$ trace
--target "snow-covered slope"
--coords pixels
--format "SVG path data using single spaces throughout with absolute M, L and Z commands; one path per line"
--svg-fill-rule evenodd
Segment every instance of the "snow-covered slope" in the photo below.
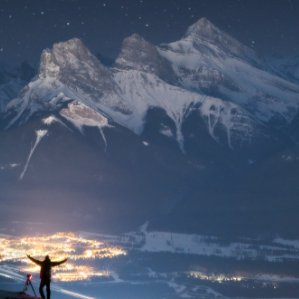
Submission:
M 233 102 L 241 106 L 251 112 L 261 121 L 267 122 L 273 118 L 279 117 L 288 122 L 292 120 L 297 113 L 299 105 L 298 96 L 299 88 L 298 86 L 279 77 L 265 71 L 262 63 L 251 49 L 243 45 L 225 33 L 221 31 L 206 19 L 204 17 L 188 28 L 186 33 L 181 40 L 164 45 L 159 46 L 159 53 L 171 63 L 176 74 L 180 79 L 182 85 L 187 88 L 214 95 Z
M 125 121 L 128 127 L 137 133 L 141 133 L 143 126 L 143 119 L 147 110 L 151 107 L 158 107 L 165 110 L 170 119 L 174 121 L 176 128 L 176 137 L 182 149 L 184 146 L 184 137 L 181 130 L 184 121 L 190 112 L 197 111 L 199 116 L 204 120 L 207 129 L 210 135 L 213 139 L 217 140 L 218 138 L 215 128 L 221 125 L 227 136 L 227 140 L 230 147 L 233 148 L 233 138 L 243 139 L 246 143 L 255 135 L 253 134 L 258 134 L 257 128 L 258 126 L 254 121 L 251 115 L 233 103 L 223 101 L 219 99 L 207 96 L 200 95 L 166 83 L 154 75 L 149 73 L 145 73 L 134 70 L 127 70 L 115 72 L 115 79 L 123 92 L 123 96 L 135 107 L 133 118 L 127 118 Z
M 255 122 L 253 117 L 238 105 L 190 91 L 166 82 L 160 78 L 160 75 L 170 73 L 169 66 L 158 53 L 154 46 L 135 35 L 125 41 L 116 66 L 111 70 L 103 66 L 86 48 L 80 40 L 74 39 L 54 45 L 52 50 L 48 49 L 42 52 L 39 74 L 24 88 L 19 97 L 11 101 L 7 107 L 9 116 L 8 127 L 16 123 L 24 123 L 33 115 L 37 113 L 48 113 L 57 110 L 63 118 L 72 123 L 77 127 L 88 126 L 96 126 L 100 128 L 107 125 L 109 120 L 128 128 L 138 134 L 142 133 L 147 112 L 151 108 L 156 107 L 164 110 L 170 119 L 174 122 L 176 129 L 175 137 L 182 150 L 184 146 L 184 137 L 181 131 L 183 122 L 190 112 L 196 110 L 206 125 L 207 130 L 213 139 L 218 139 L 215 127 L 220 126 L 227 136 L 227 144 L 233 149 L 233 139 L 238 138 L 250 142 L 255 135 L 254 130 L 259 126 Z M 75 100 L 76 104 L 69 104 Z M 85 116 L 88 110 L 88 117 Z

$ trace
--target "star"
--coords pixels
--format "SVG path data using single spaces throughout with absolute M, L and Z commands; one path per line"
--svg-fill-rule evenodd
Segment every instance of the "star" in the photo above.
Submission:
M 66 26 L 70 26 L 70 22 L 66 22 Z
M 40 14 L 43 15 L 46 13 L 43 11 L 41 11 Z

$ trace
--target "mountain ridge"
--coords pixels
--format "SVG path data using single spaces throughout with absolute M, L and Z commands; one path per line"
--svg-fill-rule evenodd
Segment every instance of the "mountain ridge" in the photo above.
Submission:
M 138 134 L 142 134 L 149 109 L 154 108 L 162 109 L 175 126 L 175 133 L 166 135 L 177 140 L 180 149 L 184 152 L 184 141 L 189 133 L 182 131 L 183 124 L 188 119 L 191 110 L 195 113 L 199 123 L 203 122 L 206 131 L 215 144 L 221 144 L 232 150 L 244 149 L 257 139 L 272 140 L 275 144 L 279 135 L 271 129 L 275 118 L 285 120 L 285 128 L 298 113 L 299 105 L 297 98 L 298 86 L 256 67 L 256 58 L 254 52 L 216 27 L 204 17 L 190 26 L 181 40 L 160 46 L 154 46 L 137 34 L 125 38 L 119 55 L 112 67 L 106 67 L 87 49 L 81 40 L 74 38 L 67 41 L 54 44 L 52 49 L 47 49 L 42 52 L 38 75 L 23 89 L 18 97 L 9 102 L 4 116 L 7 127 L 26 122 L 36 114 L 64 110 L 60 115 L 70 121 L 71 112 L 65 109 L 72 110 L 73 120 L 79 118 L 75 114 L 86 112 L 86 108 L 74 109 L 67 103 L 75 101 L 99 115 L 97 119 L 103 117 L 107 120 L 125 127 Z M 171 132 L 161 123 L 161 132 Z M 85 126 L 91 126 L 90 121 Z M 282 130 L 282 135 L 288 130 Z M 277 128 L 282 125 L 279 121 Z

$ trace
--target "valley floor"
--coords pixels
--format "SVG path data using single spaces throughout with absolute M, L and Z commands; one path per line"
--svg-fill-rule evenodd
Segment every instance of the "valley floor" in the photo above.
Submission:
M 299 241 L 278 238 L 269 240 L 242 238 L 235 240 L 230 240 L 209 236 L 192 235 L 169 232 L 159 232 L 147 231 L 146 224 L 137 231 L 121 235 L 111 235 L 82 232 L 59 235 L 60 242 L 65 237 L 65 242 L 74 244 L 72 256 L 77 255 L 78 259 L 70 257 L 69 278 L 73 267 L 87 267 L 92 266 L 95 275 L 61 282 L 59 272 L 55 272 L 53 278 L 53 298 L 81 298 L 85 299 L 100 298 L 142 299 L 159 298 L 175 299 L 186 298 L 298 298 L 299 288 Z M 4 243 L 14 244 L 21 237 L 2 235 L 2 252 L 0 267 L 0 289 L 12 291 L 19 291 L 23 288 L 24 268 L 24 261 L 18 255 L 21 251 L 16 251 L 14 259 L 9 259 L 5 252 L 11 252 L 14 248 L 8 248 L 4 251 Z M 88 254 L 95 252 L 92 244 L 96 244 L 101 253 L 109 252 L 110 248 L 117 248 L 122 254 L 111 257 Z M 38 269 L 34 269 L 34 286 L 38 289 Z M 57 235 L 42 235 L 52 241 L 57 237 Z M 33 244 L 36 237 L 31 236 Z M 84 248 L 82 244 L 88 244 Z M 86 254 L 86 258 L 81 257 Z

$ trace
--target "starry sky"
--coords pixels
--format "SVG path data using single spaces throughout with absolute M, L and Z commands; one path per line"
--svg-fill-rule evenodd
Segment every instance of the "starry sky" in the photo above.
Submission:
M 91 51 L 104 57 L 113 59 L 118 53 L 123 39 L 133 33 L 138 33 L 154 44 L 173 41 L 179 39 L 190 25 L 202 17 L 206 17 L 217 26 L 262 54 L 294 55 L 299 54 L 299 1 L 295 0 L 0 0 L 0 62 L 16 64 L 26 61 L 37 67 L 41 51 L 45 48 L 51 47 L 54 42 L 62 41 L 75 37 L 80 37 Z

